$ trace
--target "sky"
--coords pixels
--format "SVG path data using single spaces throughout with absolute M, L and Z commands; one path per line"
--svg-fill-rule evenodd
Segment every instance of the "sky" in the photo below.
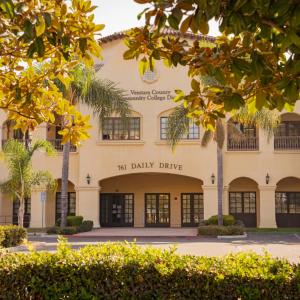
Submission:
M 95 22 L 98 24 L 105 24 L 106 26 L 102 32 L 103 36 L 104 36 L 120 31 L 128 29 L 132 27 L 140 26 L 144 25 L 143 20 L 137 21 L 137 15 L 147 6 L 135 3 L 133 0 L 92 0 L 93 4 L 94 5 L 98 6 L 94 13 L 95 13 Z M 214 36 L 219 35 L 218 26 L 216 22 L 212 21 L 210 24 L 210 30 L 209 35 Z

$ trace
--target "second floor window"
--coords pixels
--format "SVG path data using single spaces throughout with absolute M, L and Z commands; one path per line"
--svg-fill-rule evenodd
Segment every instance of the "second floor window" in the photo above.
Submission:
M 105 140 L 139 140 L 140 138 L 140 118 L 136 117 L 128 118 L 125 120 L 121 118 L 117 117 L 113 118 L 105 118 L 103 122 L 102 131 L 102 139 Z
M 181 139 L 192 140 L 199 139 L 200 132 L 199 131 L 199 126 L 198 126 L 191 120 L 189 120 L 189 131 L 182 135 Z M 168 119 L 168 117 L 161 117 L 160 120 L 160 137 L 162 140 L 166 140 L 167 138 Z
M 276 136 L 281 137 L 296 136 L 300 136 L 300 121 L 283 121 L 278 127 L 276 130 L 275 135 Z

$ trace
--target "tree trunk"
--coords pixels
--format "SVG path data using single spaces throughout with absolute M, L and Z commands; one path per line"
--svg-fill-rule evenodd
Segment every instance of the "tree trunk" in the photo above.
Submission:
M 24 217 L 25 207 L 25 203 L 24 198 L 20 199 L 19 198 L 20 203 L 18 211 L 18 225 L 21 227 L 25 226 L 24 225 Z
M 218 225 L 223 225 L 223 202 L 222 204 L 223 198 L 223 158 L 222 147 L 221 149 L 218 145 L 217 147 L 217 178 L 218 198 Z
M 67 143 L 63 145 L 63 156 L 62 169 L 61 190 L 61 227 L 65 227 L 67 224 L 67 217 L 68 197 L 68 186 L 69 168 L 69 164 L 70 146 L 70 142 L 67 142 Z

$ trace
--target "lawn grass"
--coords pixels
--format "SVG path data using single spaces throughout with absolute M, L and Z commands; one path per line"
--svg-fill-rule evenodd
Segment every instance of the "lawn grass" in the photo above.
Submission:
M 300 228 L 298 227 L 296 228 L 245 228 L 246 232 L 264 233 L 300 233 Z

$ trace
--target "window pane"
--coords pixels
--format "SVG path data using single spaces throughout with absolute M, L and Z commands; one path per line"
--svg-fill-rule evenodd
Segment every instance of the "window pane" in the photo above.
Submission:
M 276 213 L 287 213 L 287 195 L 286 193 L 282 193 L 276 192 L 275 195 L 275 199 Z
M 108 118 L 104 119 L 102 127 L 102 139 L 105 140 L 139 140 L 140 138 L 140 118 L 134 117 L 136 118 L 128 118 L 124 121 L 123 119 L 119 118 L 115 117 L 117 118 Z
M 192 120 L 188 120 L 189 124 L 188 132 L 184 133 L 181 137 L 181 139 L 199 139 L 200 132 L 199 130 L 199 126 L 197 126 Z M 160 120 L 160 136 L 162 140 L 167 139 L 167 133 L 168 121 L 168 117 L 161 117 Z

